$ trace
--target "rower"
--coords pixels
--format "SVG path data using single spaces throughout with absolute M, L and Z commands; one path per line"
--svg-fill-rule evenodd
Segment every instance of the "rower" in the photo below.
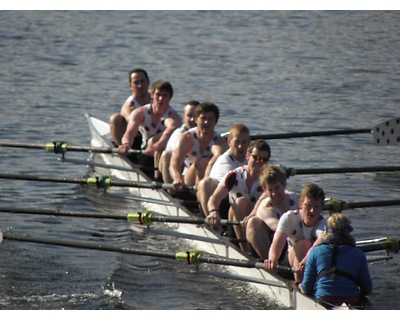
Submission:
M 247 164 L 247 159 L 246 155 L 250 142 L 250 132 L 247 126 L 243 124 L 235 124 L 231 126 L 227 140 L 230 148 L 218 158 L 212 167 L 209 176 L 205 176 L 202 180 L 200 180 L 197 186 L 197 197 L 204 215 L 206 218 L 208 215 L 207 202 L 217 187 L 218 184 L 224 175 L 230 171 L 236 168 Z M 221 217 L 226 219 L 228 215 L 229 205 L 229 201 L 226 197 L 222 202 L 220 210 L 221 210 Z
M 247 240 L 255 251 L 259 258 L 263 260 L 267 259 L 270 246 L 280 218 L 286 211 L 298 209 L 298 197 L 296 193 L 287 190 L 287 179 L 283 169 L 279 166 L 271 166 L 266 167 L 260 175 L 260 183 L 264 192 L 263 196 L 259 198 L 257 209 L 252 211 L 253 212 L 242 221 L 244 228 L 245 226 Z
M 251 143 L 247 151 L 246 157 L 248 161 L 247 165 L 242 166 L 230 171 L 222 178 L 207 204 L 209 214 L 207 218 L 209 224 L 213 227 L 219 227 L 220 214 L 219 207 L 222 200 L 229 194 L 230 206 L 228 216 L 231 221 L 241 221 L 253 210 L 254 206 L 262 193 L 262 188 L 259 181 L 259 177 L 264 167 L 268 162 L 270 157 L 271 151 L 270 147 L 266 141 L 258 140 Z M 249 245 L 245 240 L 245 235 L 243 227 L 235 225 L 234 230 L 241 249 L 246 252 L 251 253 L 251 249 Z
M 122 145 L 119 146 L 118 151 L 121 154 L 126 155 L 133 143 L 139 131 L 142 135 L 142 142 L 141 149 L 145 151 L 145 155 L 144 159 L 139 159 L 139 164 L 148 167 L 153 166 L 158 169 L 158 162 L 162 152 L 165 148 L 169 138 L 173 131 L 182 124 L 182 119 L 178 114 L 169 104 L 173 94 L 173 90 L 172 86 L 169 82 L 162 80 L 158 80 L 151 86 L 151 95 L 153 102 L 136 109 L 130 114 L 127 128 L 122 138 Z M 157 169 L 154 173 L 155 177 L 159 176 Z
M 275 273 L 275 268 L 278 264 L 282 265 L 286 265 L 295 269 L 294 277 L 297 283 L 301 280 L 307 255 L 312 246 L 316 246 L 325 229 L 326 221 L 322 214 L 324 204 L 325 196 L 324 190 L 314 183 L 304 186 L 300 194 L 299 209 L 295 210 L 290 210 L 283 214 L 279 221 L 268 255 L 268 259 L 264 260 L 265 269 L 270 272 Z M 285 249 L 287 243 L 289 249 Z
M 122 144 L 121 141 L 123 134 L 125 133 L 129 118 L 130 113 L 135 109 L 147 104 L 151 103 L 151 96 L 148 90 L 149 84 L 149 78 L 147 73 L 144 69 L 136 68 L 129 72 L 129 86 L 132 90 L 132 94 L 127 99 L 121 108 L 120 113 L 116 113 L 111 116 L 109 121 L 110 127 L 110 132 L 114 143 L 118 146 Z M 133 149 L 140 149 L 142 138 L 140 133 L 138 133 L 133 144 Z
M 170 173 L 173 180 L 172 184 L 175 192 L 179 193 L 183 192 L 186 186 L 196 186 L 199 181 L 205 176 L 209 175 L 212 166 L 220 155 L 228 149 L 228 145 L 226 141 L 215 129 L 219 116 L 219 109 L 214 103 L 208 102 L 203 102 L 196 106 L 195 113 L 196 126 L 182 134 L 179 138 L 177 148 L 174 149 L 171 159 Z
M 196 124 L 194 116 L 195 108 L 199 103 L 197 100 L 192 100 L 187 102 L 184 108 L 183 117 L 183 122 L 182 126 L 176 129 L 172 134 L 168 141 L 167 145 L 165 149 L 162 153 L 159 163 L 159 169 L 162 175 L 163 181 L 166 183 L 171 183 L 172 181 L 169 171 L 170 162 L 173 150 L 176 148 L 180 135 L 190 129 L 196 126 Z

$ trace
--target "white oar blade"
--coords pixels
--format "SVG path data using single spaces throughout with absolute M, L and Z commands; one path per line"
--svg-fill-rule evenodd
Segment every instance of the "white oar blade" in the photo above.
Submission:
M 377 144 L 382 145 L 387 145 L 396 144 L 400 142 L 400 118 L 393 118 L 393 119 L 383 122 L 379 124 L 371 129 L 373 137 L 373 138 Z

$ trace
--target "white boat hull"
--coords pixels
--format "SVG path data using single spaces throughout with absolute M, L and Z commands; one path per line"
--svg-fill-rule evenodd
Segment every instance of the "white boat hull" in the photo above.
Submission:
M 231 266 L 227 266 L 227 271 L 234 276 L 242 277 L 247 280 L 253 279 L 255 282 L 249 280 L 249 285 L 253 286 L 259 293 L 277 302 L 286 308 L 293 309 L 313 310 L 314 309 L 326 309 L 312 299 L 302 294 L 297 290 L 291 287 L 290 282 L 257 268 L 247 268 Z M 222 258 L 233 259 L 246 260 L 250 259 L 226 239 L 205 225 L 185 224 L 174 224 L 174 230 L 181 234 L 182 238 L 186 238 L 188 249 L 199 250 Z M 163 190 L 157 189 L 158 190 L 143 188 L 128 188 L 133 195 L 146 199 L 152 199 L 152 201 L 145 201 L 141 202 L 142 206 L 148 210 L 154 211 L 169 216 L 174 216 L 193 217 L 192 213 Z M 89 125 L 92 138 L 91 142 L 92 146 L 99 147 L 111 147 L 111 139 L 109 125 L 102 121 L 89 115 L 87 115 Z M 151 182 L 149 178 L 139 169 L 134 169 L 132 172 L 115 169 L 111 169 L 111 175 L 123 180 L 136 181 Z M 132 169 L 132 164 L 126 159 L 117 155 L 101 153 L 102 160 L 107 164 Z

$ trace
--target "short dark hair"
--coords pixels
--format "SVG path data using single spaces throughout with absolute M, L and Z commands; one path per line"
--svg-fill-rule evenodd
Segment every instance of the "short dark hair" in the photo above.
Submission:
M 209 112 L 213 112 L 215 114 L 216 122 L 218 122 L 219 116 L 219 109 L 214 103 L 208 102 L 204 102 L 197 105 L 195 111 L 195 119 L 197 119 L 201 114 Z
M 171 84 L 167 81 L 163 80 L 158 80 L 152 84 L 151 87 L 151 93 L 154 94 L 157 89 L 161 91 L 165 91 L 169 93 L 171 98 L 172 98 L 173 94 L 173 88 Z
M 192 100 L 188 101 L 185 105 L 185 106 L 188 105 L 195 107 L 200 104 L 200 102 L 196 100 Z
M 256 149 L 260 151 L 267 151 L 269 154 L 269 159 L 271 156 L 271 149 L 269 145 L 265 140 L 259 139 L 258 140 L 252 141 L 248 148 L 248 152 L 250 153 L 254 150 L 252 149 Z
M 131 78 L 133 73 L 143 73 L 145 76 L 148 82 L 150 82 L 147 72 L 143 69 L 139 68 L 134 68 L 136 69 L 132 69 L 129 73 L 129 83 L 131 83 Z

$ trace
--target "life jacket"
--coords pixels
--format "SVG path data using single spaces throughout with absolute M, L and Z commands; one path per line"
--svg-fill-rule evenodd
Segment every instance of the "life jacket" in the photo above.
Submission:
M 360 285 L 358 280 L 354 276 L 347 272 L 336 268 L 337 257 L 338 249 L 339 246 L 335 243 L 332 248 L 332 255 L 330 268 L 320 271 L 317 276 L 317 281 L 321 278 L 327 275 L 329 275 L 329 279 L 332 280 L 334 279 L 336 274 L 343 276 L 353 281 L 360 289 Z

